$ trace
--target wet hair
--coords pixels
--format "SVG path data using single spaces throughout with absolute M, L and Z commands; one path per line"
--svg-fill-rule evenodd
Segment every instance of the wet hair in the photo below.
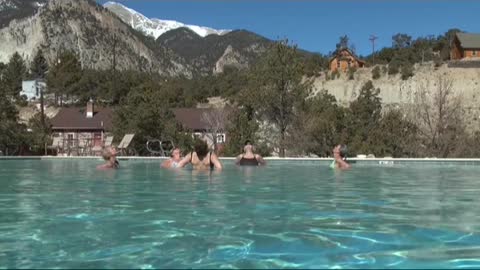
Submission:
M 251 141 L 250 140 L 246 140 L 244 144 L 244 146 L 248 145 L 252 145 Z
M 178 149 L 180 153 L 181 156 L 181 151 L 179 147 L 174 147 L 171 152 L 170 155 L 172 158 L 173 156 L 174 151 Z
M 204 141 L 199 139 L 195 141 L 194 147 L 194 151 L 195 151 L 197 155 L 200 160 L 204 160 L 202 159 L 207 155 L 209 151 L 207 143 Z
M 339 152 L 341 153 L 339 153 L 342 158 L 346 159 L 347 153 L 348 155 L 348 150 L 347 145 L 343 144 L 341 144 L 340 147 Z
M 110 159 L 112 155 L 112 154 L 109 148 L 107 148 L 103 150 L 102 155 L 103 159 L 107 161 L 110 160 Z

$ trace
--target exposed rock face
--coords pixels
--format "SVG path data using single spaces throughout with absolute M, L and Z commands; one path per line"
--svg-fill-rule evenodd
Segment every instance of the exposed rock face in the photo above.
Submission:
M 271 41 L 254 33 L 245 30 L 223 31 L 185 25 L 174 25 L 175 29 L 162 33 L 155 41 L 148 32 L 135 30 L 136 24 L 132 26 L 131 17 L 125 15 L 124 9 L 120 13 L 110 5 L 108 9 L 91 0 L 1 0 L 0 19 L 0 62 L 7 62 L 14 52 L 19 52 L 29 65 L 38 48 L 42 48 L 46 58 L 52 63 L 60 52 L 64 50 L 74 51 L 78 56 L 84 68 L 103 69 L 111 69 L 115 61 L 115 68 L 121 70 L 130 69 L 142 71 L 154 71 L 167 76 L 184 76 L 207 75 L 224 71 L 225 66 L 244 68 L 250 66 L 265 52 Z M 136 17 L 149 19 L 138 13 Z
M 450 68 L 445 65 L 435 69 L 432 63 L 424 65 L 416 65 L 413 77 L 406 80 L 402 80 L 399 74 L 393 75 L 383 74 L 377 81 L 372 79 L 371 68 L 363 68 L 356 71 L 354 75 L 355 80 L 348 80 L 347 76 L 344 74 L 339 78 L 332 80 L 326 80 L 324 76 L 316 78 L 314 85 L 314 93 L 324 89 L 334 96 L 342 104 L 346 105 L 357 97 L 361 88 L 368 80 L 372 80 L 375 88 L 380 88 L 380 96 L 385 106 L 397 106 L 405 109 L 414 104 L 418 91 L 424 88 L 428 91 L 434 91 L 439 77 L 445 78 L 452 82 L 452 87 L 455 95 L 461 99 L 467 122 L 473 127 L 480 128 L 480 68 Z
M 83 66 L 96 69 L 106 69 L 112 67 L 114 54 L 116 58 L 116 69 L 154 70 L 161 74 L 172 76 L 177 75 L 191 76 L 191 69 L 182 63 L 182 59 L 164 47 L 160 46 L 134 30 L 117 18 L 114 14 L 102 7 L 89 1 L 67 0 L 51 0 L 44 6 L 39 8 L 38 12 L 33 16 L 18 20 L 12 20 L 7 27 L 0 29 L 0 61 L 7 62 L 14 52 L 19 52 L 29 63 L 38 49 L 42 48 L 48 60 L 53 61 L 60 50 L 71 50 L 77 53 Z
M 232 66 L 240 69 L 245 68 L 248 66 L 248 62 L 243 59 L 240 53 L 235 51 L 231 45 L 229 45 L 226 49 L 222 56 L 220 58 L 216 63 L 214 68 L 213 71 L 214 74 L 222 73 L 224 70 L 225 66 Z

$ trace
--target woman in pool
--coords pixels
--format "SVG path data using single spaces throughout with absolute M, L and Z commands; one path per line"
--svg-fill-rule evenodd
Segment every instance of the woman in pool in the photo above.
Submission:
M 195 170 L 211 170 L 215 169 L 220 170 L 222 169 L 222 165 L 219 160 L 216 154 L 209 151 L 208 146 L 206 142 L 202 140 L 197 140 L 194 147 L 194 151 L 187 155 L 179 162 L 178 167 L 183 167 L 190 162 Z
M 254 147 L 248 139 L 245 143 L 244 150 L 244 154 L 237 156 L 235 164 L 242 166 L 254 166 L 265 165 L 266 163 L 262 156 L 253 152 L 255 149 Z
M 342 144 L 341 145 L 337 145 L 333 150 L 333 152 L 334 160 L 330 166 L 332 168 L 347 169 L 351 167 L 351 165 L 346 162 L 347 148 L 347 146 Z
M 103 151 L 102 155 L 103 159 L 107 162 L 105 164 L 97 166 L 97 169 L 118 169 L 119 165 L 119 163 L 117 159 L 116 158 L 116 149 L 113 147 L 108 147 Z
M 181 153 L 179 148 L 177 147 L 178 148 L 174 148 L 171 154 L 171 158 L 167 160 L 164 161 L 161 165 L 162 168 L 178 168 L 178 166 L 181 160 Z

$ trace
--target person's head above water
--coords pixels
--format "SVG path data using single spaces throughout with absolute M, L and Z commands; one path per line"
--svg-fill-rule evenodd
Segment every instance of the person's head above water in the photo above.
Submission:
M 334 157 L 336 155 L 337 155 L 341 158 L 345 160 L 348 153 L 348 149 L 346 145 L 344 144 L 338 144 L 333 150 Z
M 111 147 L 108 147 L 104 149 L 102 153 L 102 156 L 104 160 L 110 160 L 111 157 L 116 155 L 116 152 L 115 148 Z
M 196 153 L 199 159 L 203 159 L 208 153 L 209 152 L 208 145 L 206 142 L 200 139 L 197 139 L 194 145 L 194 150 Z
M 339 153 L 342 158 L 346 158 L 347 154 L 348 154 L 348 150 L 347 145 L 343 144 L 340 144 L 339 151 Z
M 255 149 L 250 140 L 246 140 L 244 146 L 244 152 L 253 152 Z
M 181 155 L 181 150 L 177 147 L 176 147 L 172 150 L 171 154 L 171 158 L 176 160 L 180 159 Z

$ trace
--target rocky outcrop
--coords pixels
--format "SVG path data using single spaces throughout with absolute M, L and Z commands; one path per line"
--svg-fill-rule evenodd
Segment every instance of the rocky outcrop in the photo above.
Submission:
M 52 62 L 61 50 L 70 50 L 76 52 L 83 66 L 88 68 L 101 69 L 111 69 L 114 55 L 117 69 L 153 70 L 163 75 L 173 76 L 180 75 L 191 76 L 191 70 L 183 63 L 181 58 L 177 56 L 169 50 L 156 44 L 140 33 L 134 30 L 117 18 L 114 14 L 102 7 L 90 1 L 64 0 L 50 0 L 45 6 L 41 7 L 35 15 L 24 19 L 11 21 L 8 26 L 0 30 L 0 61 L 7 62 L 14 52 L 18 52 L 29 62 L 38 49 L 42 48 L 48 60 Z
M 393 106 L 401 108 L 407 108 L 413 105 L 420 90 L 424 89 L 430 92 L 435 91 L 439 77 L 444 78 L 451 81 L 454 95 L 460 98 L 464 110 L 467 123 L 473 126 L 480 127 L 480 68 L 449 68 L 446 64 L 437 68 L 431 63 L 426 64 L 415 66 L 414 76 L 406 80 L 402 80 L 399 74 L 393 75 L 389 75 L 384 72 L 378 80 L 372 80 L 372 78 L 371 68 L 362 68 L 356 71 L 354 75 L 354 80 L 349 80 L 347 74 L 341 74 L 340 78 L 327 80 L 325 75 L 316 78 L 314 82 L 314 93 L 324 89 L 334 96 L 342 105 L 347 105 L 358 96 L 361 88 L 369 79 L 373 81 L 374 87 L 380 89 L 380 96 L 385 107 Z
M 240 53 L 235 51 L 231 45 L 229 45 L 225 50 L 223 54 L 216 63 L 214 68 L 213 71 L 214 74 L 222 73 L 224 70 L 225 66 L 229 66 L 238 68 L 240 69 L 248 67 L 248 62 L 243 58 L 242 57 Z

